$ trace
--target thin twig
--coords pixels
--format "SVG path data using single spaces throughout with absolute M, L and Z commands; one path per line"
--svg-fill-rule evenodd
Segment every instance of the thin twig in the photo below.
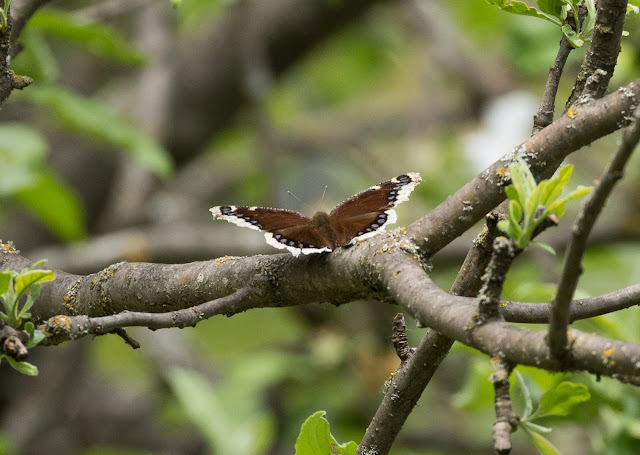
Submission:
M 512 448 L 511 439 L 512 430 L 517 427 L 518 419 L 512 408 L 512 404 L 509 389 L 510 388 L 509 377 L 514 367 L 498 358 L 491 359 L 493 369 L 491 378 L 494 388 L 495 399 L 494 403 L 496 415 L 496 420 L 493 427 L 493 431 L 494 449 L 498 455 L 506 455 L 510 453 Z
M 539 109 L 534 118 L 532 133 L 534 135 L 541 130 L 553 122 L 555 107 L 555 102 L 558 88 L 565 64 L 570 53 L 574 49 L 564 34 L 560 41 L 557 55 L 553 65 L 550 69 Z
M 478 297 L 478 305 L 469 329 L 489 321 L 501 318 L 499 309 L 500 303 L 500 298 L 507 273 L 514 259 L 519 252 L 512 240 L 501 236 L 494 240 L 492 257 L 482 277 L 483 284 Z
M 624 131 L 622 143 L 612 160 L 600 179 L 595 189 L 585 201 L 576 220 L 567 252 L 564 267 L 556 295 L 552 307 L 549 331 L 549 345 L 554 356 L 560 360 L 566 353 L 568 340 L 567 331 L 570 316 L 569 307 L 575 291 L 579 277 L 582 272 L 582 259 L 586 249 L 588 236 L 606 201 L 617 181 L 622 178 L 625 166 L 640 139 L 640 122 L 637 117 L 640 111 L 636 110 L 634 123 Z
M 39 329 L 45 333 L 46 337 L 41 344 L 48 345 L 55 345 L 62 342 L 83 337 L 90 334 L 99 335 L 118 331 L 126 327 L 141 326 L 154 330 L 164 328 L 176 327 L 180 328 L 193 327 L 198 323 L 215 315 L 222 314 L 229 316 L 239 312 L 244 311 L 246 302 L 255 291 L 250 285 L 227 296 L 206 302 L 202 304 L 186 309 L 163 313 L 131 312 L 124 312 L 114 315 L 92 318 L 85 316 L 56 316 L 47 320 Z

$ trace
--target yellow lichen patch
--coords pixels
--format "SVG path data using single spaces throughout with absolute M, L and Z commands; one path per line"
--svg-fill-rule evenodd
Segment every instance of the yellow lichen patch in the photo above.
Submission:
M 567 113 L 568 117 L 572 119 L 576 117 L 578 114 L 578 112 L 576 108 L 572 105 L 571 105 L 568 110 Z
M 135 269 L 139 266 L 137 264 L 133 264 L 130 266 L 134 269 Z
M 395 279 L 398 277 L 399 272 L 397 271 L 392 274 L 392 278 Z
M 500 167 L 497 171 L 497 176 L 501 178 L 504 178 L 508 170 L 508 169 L 504 167 Z
M 408 234 L 407 233 L 407 229 L 406 226 L 401 226 L 400 228 L 400 232 L 404 235 Z
M 503 301 L 501 302 L 500 302 L 499 306 L 502 308 L 506 308 L 508 304 L 508 303 Z
M 611 357 L 615 352 L 615 346 L 610 348 L 603 351 L 604 361 L 604 362 L 610 366 L 611 366 L 615 365 L 615 361 L 611 359 Z
M 219 258 L 214 264 L 215 267 L 218 267 L 223 263 L 229 260 L 231 258 L 227 255 L 226 254 L 223 258 Z
M 11 254 L 18 254 L 18 251 L 15 247 L 12 241 L 7 241 L 9 242 L 5 243 L 0 240 L 0 251 Z

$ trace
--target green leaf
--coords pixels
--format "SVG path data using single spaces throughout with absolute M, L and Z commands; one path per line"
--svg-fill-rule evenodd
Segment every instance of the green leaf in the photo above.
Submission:
M 526 207 L 529 198 L 531 194 L 536 187 L 536 182 L 527 164 L 522 159 L 518 158 L 518 160 L 510 164 L 509 168 L 510 170 L 512 182 L 517 191 L 519 199 L 518 200 L 523 208 Z
M 520 199 L 518 192 L 514 185 L 510 185 L 505 188 L 505 193 L 506 195 L 510 200 L 519 201 Z
M 541 242 L 536 241 L 532 241 L 531 243 L 543 249 L 553 255 L 556 255 L 556 251 L 548 244 Z
M 544 189 L 545 184 L 542 182 L 534 188 L 531 193 L 527 201 L 525 209 L 526 214 L 530 219 L 534 219 L 537 211 L 540 204 L 541 194 L 541 189 Z
M 130 45 L 115 29 L 101 23 L 87 23 L 73 14 L 59 9 L 48 8 L 45 10 L 41 10 L 31 17 L 28 23 L 28 27 L 38 29 L 65 39 L 85 48 L 94 55 L 127 64 L 140 64 L 144 62 L 144 54 Z
M 38 368 L 34 365 L 27 362 L 19 362 L 10 357 L 5 355 L 4 357 L 9 363 L 12 367 L 21 373 L 26 375 L 33 376 L 38 376 Z
M 121 148 L 135 161 L 140 165 L 147 168 L 161 176 L 169 176 L 173 166 L 169 154 L 150 137 L 139 130 L 130 122 L 126 120 L 100 100 L 84 97 L 68 91 L 58 86 L 33 86 L 20 94 L 23 98 L 47 107 L 65 126 L 87 137 L 113 144 Z
M 37 181 L 39 171 L 44 161 L 47 144 L 39 132 L 29 127 L 19 124 L 9 124 L 0 125 L 0 196 L 13 194 L 17 191 L 32 185 Z
M 42 283 L 54 280 L 55 276 L 54 272 L 50 270 L 33 270 L 23 274 L 19 274 L 16 278 L 15 283 L 15 289 L 18 296 L 22 294 L 28 287 L 38 283 Z
M 561 0 L 537 0 L 537 4 L 541 11 L 550 15 L 556 17 L 561 20 L 562 18 L 562 11 L 564 7 L 564 2 Z
M 357 449 L 357 445 L 354 441 L 344 444 L 339 444 L 331 434 L 329 427 L 329 423 L 324 417 L 326 411 L 318 411 L 309 417 L 303 424 L 295 445 L 296 455 L 354 455 Z
M 580 384 L 565 381 L 560 383 L 553 388 L 547 391 L 541 398 L 539 407 L 536 411 L 530 418 L 531 420 L 549 416 L 563 416 L 567 415 L 579 404 L 589 400 L 591 396 L 587 386 Z
M 568 40 L 574 48 L 581 48 L 584 44 L 584 40 L 573 30 L 569 24 L 562 25 L 562 30 L 564 34 Z
M 524 2 L 516 0 L 487 0 L 488 3 L 497 6 L 504 11 L 514 14 L 536 17 L 547 20 L 557 25 L 561 25 L 561 22 L 550 14 L 538 12 L 536 8 L 530 7 Z
M 527 428 L 535 432 L 542 434 L 548 434 L 552 432 L 552 428 L 536 424 L 528 420 L 523 422 L 521 419 L 522 424 L 527 426 Z
M 587 187 L 579 185 L 576 189 L 565 196 L 557 200 L 550 205 L 547 210 L 547 213 L 553 213 L 555 212 L 558 217 L 562 217 L 564 213 L 564 207 L 567 202 L 580 198 L 593 191 L 593 187 Z
M 45 337 L 44 333 L 43 332 L 38 330 L 34 330 L 31 334 L 31 336 L 29 341 L 26 346 L 27 349 L 30 349 L 38 345 Z
M 546 189 L 541 198 L 541 205 L 547 206 L 559 198 L 565 186 L 569 183 L 573 170 L 573 165 L 565 165 L 559 169 L 559 171 L 552 177 L 548 181 Z
M 562 455 L 561 453 L 549 440 L 539 433 L 529 428 L 529 425 L 524 424 L 520 426 L 525 430 L 525 431 L 532 439 L 534 444 L 538 450 L 542 455 Z
M 79 199 L 75 192 L 54 174 L 45 170 L 40 175 L 34 186 L 16 193 L 16 198 L 53 232 L 66 241 L 78 240 L 86 236 L 86 224 L 85 215 Z
M 510 200 L 508 205 L 509 217 L 511 219 L 516 223 L 519 223 L 522 218 L 522 209 L 519 203 L 515 200 Z
M 0 272 L 0 295 L 3 294 L 8 291 L 11 278 L 14 272 L 10 270 L 7 269 L 7 270 Z
M 516 376 L 525 401 L 525 409 L 523 414 L 521 417 L 522 420 L 526 419 L 532 412 L 533 408 L 533 404 L 530 391 L 528 386 L 522 375 L 519 371 L 515 370 Z

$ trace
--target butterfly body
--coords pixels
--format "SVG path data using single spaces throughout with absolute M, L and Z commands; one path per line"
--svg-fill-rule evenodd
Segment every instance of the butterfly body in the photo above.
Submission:
M 267 243 L 277 248 L 286 248 L 294 255 L 324 252 L 368 238 L 384 230 L 386 225 L 395 223 L 397 218 L 393 208 L 408 199 L 409 195 L 421 180 L 418 173 L 408 173 L 369 188 L 340 204 L 329 213 L 319 211 L 311 218 L 290 210 L 258 207 L 218 206 L 210 208 L 214 219 L 223 219 L 235 224 L 264 232 Z

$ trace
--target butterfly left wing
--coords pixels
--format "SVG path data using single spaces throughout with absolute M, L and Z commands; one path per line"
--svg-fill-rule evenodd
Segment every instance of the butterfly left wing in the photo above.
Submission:
M 371 237 L 383 230 L 388 225 L 397 222 L 397 216 L 394 207 L 407 200 L 410 194 L 421 181 L 419 173 L 407 173 L 369 188 L 356 195 L 334 208 L 330 214 L 330 222 L 339 244 L 344 245 Z
M 311 219 L 293 211 L 274 208 L 231 206 L 217 206 L 210 209 L 214 219 L 222 219 L 240 226 L 258 230 L 264 233 L 267 243 L 279 249 L 287 248 L 295 257 L 301 253 L 305 254 L 330 251 L 329 245 L 319 232 L 315 228 Z

